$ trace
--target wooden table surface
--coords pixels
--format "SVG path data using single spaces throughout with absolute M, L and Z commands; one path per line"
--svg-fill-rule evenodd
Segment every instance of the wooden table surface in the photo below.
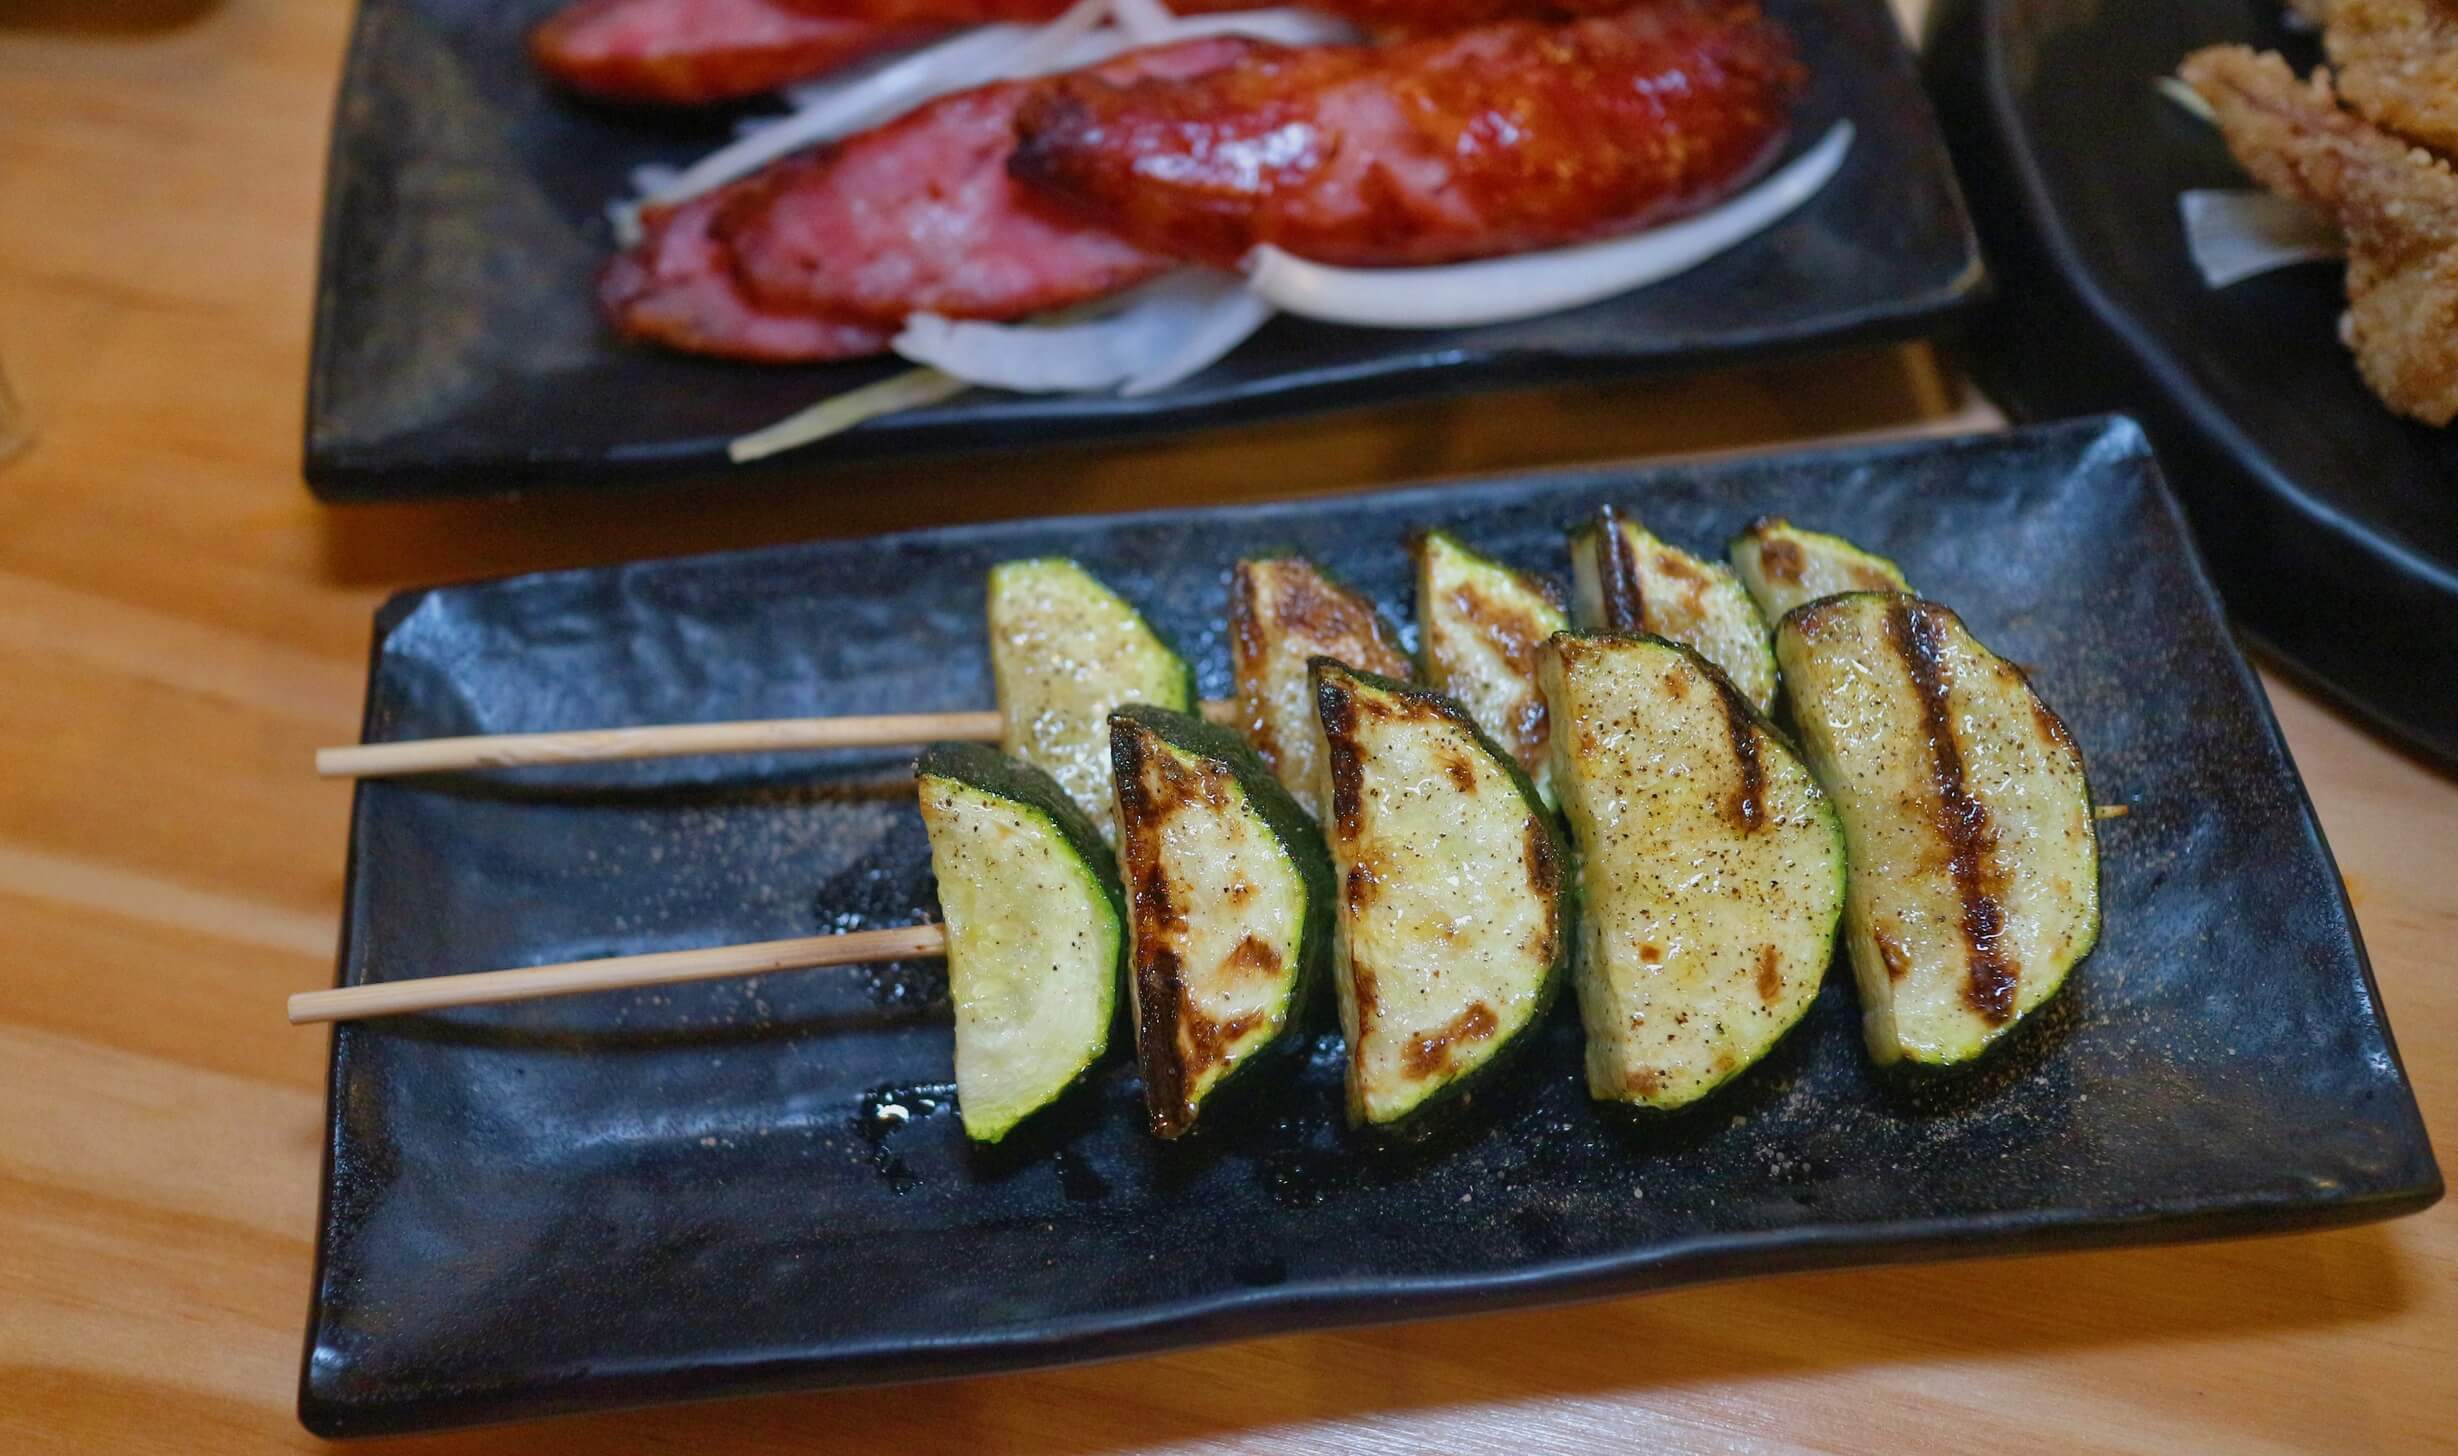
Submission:
M 310 776 L 310 749 L 355 733 L 371 609 L 396 587 L 449 578 L 972 518 L 1287 494 L 1550 461 L 1724 449 L 1878 430 L 1983 425 L 1995 417 L 1919 350 L 1881 351 L 1718 376 L 1376 412 L 1132 451 L 870 470 L 849 489 L 754 487 L 642 496 L 339 510 L 314 505 L 297 478 L 308 311 L 324 135 L 349 8 L 337 0 L 14 0 L 0 3 L 0 356 L 39 434 L 33 450 L 0 469 L 0 1451 L 251 1452 L 316 1446 L 292 1419 L 316 1205 L 326 1033 L 284 1025 L 281 996 L 330 978 L 349 792 Z M 2378 1451 L 2448 1446 L 2458 1413 L 2458 1208 L 2388 1225 L 2267 1241 L 1789 1277 L 1571 1308 L 1253 1342 L 1118 1364 L 905 1389 L 758 1400 L 406 1442 L 414 1452 L 613 1451 L 1645 1450 Z M 2446 1150 L 2458 1144 L 2458 789 L 2272 678 L 2270 688 L 2346 875 L 2425 1111 Z

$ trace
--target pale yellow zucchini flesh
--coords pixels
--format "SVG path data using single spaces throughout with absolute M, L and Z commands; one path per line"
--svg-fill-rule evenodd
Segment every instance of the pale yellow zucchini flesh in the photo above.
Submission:
M 1305 557 L 1248 558 L 1233 571 L 1229 620 L 1238 728 L 1284 786 L 1319 820 L 1325 814 L 1328 794 L 1322 737 L 1308 674 L 1308 663 L 1318 655 L 1383 676 L 1406 679 L 1412 668 L 1396 637 L 1368 598 L 1332 580 Z
M 1579 952 L 1574 974 L 1587 1039 L 1586 1067 L 1592 1097 L 1670 1110 L 1696 1101 L 1759 1061 L 1808 1010 L 1823 983 L 1845 894 L 1844 844 L 1834 810 L 1796 754 L 1721 674 L 1694 651 L 1650 637 L 1566 634 L 1551 639 L 1543 655 L 1543 688 L 1553 710 L 1551 746 L 1561 804 L 1580 852 L 1583 901 Z
M 958 1107 L 966 1134 L 975 1141 L 994 1142 L 1073 1085 L 1106 1050 L 1115 1012 L 1126 930 L 1106 853 L 1087 822 L 1063 829 L 1057 788 L 1046 776 L 1017 777 L 1012 761 L 995 762 L 985 745 L 940 745 L 925 755 L 916 783 L 946 930 Z
M 1838 536 L 1801 528 L 1778 516 L 1761 516 L 1729 544 L 1728 554 L 1734 571 L 1767 622 L 1776 622 L 1795 607 L 1827 596 L 1850 592 L 1879 591 L 1909 592 L 1911 586 L 1895 562 L 1869 552 Z
M 1151 1131 L 1167 1139 L 1192 1131 L 1213 1091 L 1291 1028 L 1304 989 L 1329 937 L 1330 876 L 1316 835 L 1293 801 L 1234 735 L 1186 717 L 1137 708 L 1112 717 L 1120 861 L 1129 896 L 1128 986 Z
M 1654 635 L 1692 648 L 1716 665 L 1760 712 L 1769 711 L 1779 685 L 1766 621 L 1733 571 L 1657 539 L 1635 520 L 1609 506 L 1571 534 L 1574 618 L 1583 629 Z
M 1523 774 L 1449 701 L 1318 659 L 1316 680 L 1334 790 L 1327 828 L 1339 897 L 1334 979 L 1348 1051 L 1348 1102 L 1353 1123 L 1387 1128 L 1460 1093 L 1537 1022 L 1554 994 L 1568 951 L 1565 846 Z
M 1833 596 L 1793 610 L 1779 626 L 1777 649 L 1805 753 L 1841 812 L 1851 864 L 1845 936 L 1860 991 L 1867 1042 L 1879 1063 L 1953 1064 L 1976 1057 L 2054 993 L 2097 939 L 2099 915 L 2096 833 L 2082 757 L 2068 730 L 2017 669 L 1978 643 L 1951 610 L 1901 593 Z
M 1550 584 L 1511 569 L 1474 551 L 1447 531 L 1429 531 L 1416 538 L 1417 606 L 1422 660 L 1427 684 L 1463 707 L 1489 737 L 1512 753 L 1548 804 L 1553 803 L 1546 701 L 1537 686 L 1537 654 L 1547 638 L 1569 626 L 1568 616 Z
M 1193 680 L 1188 666 L 1127 602 L 1072 560 L 1040 558 L 1003 562 L 989 572 L 987 616 L 991 661 L 1002 728 L 1000 751 L 1050 774 L 1107 836 L 1111 833 L 1111 774 L 1107 719 L 1116 706 L 1141 702 L 1187 712 L 1193 708 Z

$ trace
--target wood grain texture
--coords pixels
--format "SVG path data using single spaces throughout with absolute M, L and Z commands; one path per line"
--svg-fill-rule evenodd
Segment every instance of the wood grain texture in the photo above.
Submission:
M 0 476 L 0 1418 L 0 1451 L 223 1453 L 314 1449 L 291 1419 L 315 1213 L 326 1034 L 283 1024 L 282 994 L 328 979 L 349 791 L 308 772 L 311 749 L 354 730 L 371 609 L 389 589 L 430 580 L 966 519 L 1279 495 L 1531 463 L 1721 449 L 1877 430 L 1955 428 L 1991 418 L 1918 350 L 1880 351 L 1678 381 L 1571 389 L 1357 414 L 1128 451 L 866 468 L 846 488 L 746 486 L 630 498 L 324 510 L 296 479 L 322 144 L 349 10 L 334 0 L 20 0 L 0 9 L 0 359 L 39 436 Z M 2248 1243 L 1792 1277 L 1551 1311 L 1278 1339 L 1104 1366 L 897 1390 L 739 1402 L 386 1445 L 395 1452 L 1266 1451 L 2221 1451 L 2446 1450 L 2458 1416 L 2458 1209 L 2389 1226 Z M 2273 693 L 2345 871 L 2429 1120 L 2458 1148 L 2458 790 L 2274 681 Z

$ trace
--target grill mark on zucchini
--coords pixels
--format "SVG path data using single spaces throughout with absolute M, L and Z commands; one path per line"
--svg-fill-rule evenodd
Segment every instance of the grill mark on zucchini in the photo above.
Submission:
M 1896 605 L 1886 618 L 1891 642 L 1908 670 L 1921 710 L 1938 804 L 1932 820 L 1948 850 L 1948 867 L 1963 907 L 1959 928 L 1973 952 L 1965 998 L 1975 1011 L 1996 1026 L 2004 1024 L 2013 1014 L 2019 970 L 2003 947 L 2004 912 L 1996 894 L 2004 876 L 1995 863 L 1996 834 L 1987 808 L 1971 795 L 1952 725 L 1941 635 L 1927 604 L 1908 599 Z
M 1489 640 L 1515 674 L 1532 683 L 1536 670 L 1537 653 L 1550 631 L 1524 614 L 1509 610 L 1468 586 L 1461 586 L 1451 595 L 1454 608 L 1463 617 L 1485 626 Z M 1532 770 L 1542 759 L 1549 737 L 1548 709 L 1540 694 L 1530 694 L 1507 726 L 1509 747 L 1523 767 Z
M 1757 832 L 1766 823 L 1764 806 L 1765 776 L 1759 753 L 1759 743 L 1752 709 L 1720 674 L 1708 674 L 1708 680 L 1718 696 L 1739 773 L 1739 783 L 1728 810 L 1728 818 L 1745 833 Z
M 1790 585 L 1800 584 L 1806 562 L 1797 542 L 1780 539 L 1763 546 L 1761 554 L 1762 569 L 1769 578 Z M 1755 532 L 1768 518 L 1760 518 L 1760 522 L 1754 522 L 1751 529 Z
M 1612 631 L 1631 632 L 1642 630 L 1646 613 L 1639 566 L 1626 534 L 1621 530 L 1622 516 L 1615 507 L 1607 505 L 1599 511 L 1598 528 L 1602 539 L 1599 556 L 1601 626 Z
M 1355 839 L 1361 828 L 1362 766 L 1354 738 L 1356 723 L 1356 699 L 1350 694 L 1321 700 L 1318 707 L 1326 733 L 1335 830 L 1345 838 Z M 1347 889 L 1352 905 L 1358 904 L 1356 882 L 1361 866 L 1352 868 Z
M 1412 1076 L 1422 1079 L 1440 1075 L 1449 1069 L 1454 1046 L 1468 1042 L 1482 1041 L 1491 1036 L 1498 1023 L 1492 1008 L 1479 1000 L 1466 1008 L 1442 1028 L 1413 1037 L 1403 1051 L 1403 1065 Z
M 1775 945 L 1769 944 L 1762 947 L 1759 955 L 1755 987 L 1762 1000 L 1771 1004 L 1779 998 L 1782 988 L 1780 952 Z
M 1237 656 L 1243 661 L 1260 662 L 1268 650 L 1269 640 L 1259 616 L 1253 585 L 1248 573 L 1241 569 L 1233 574 L 1229 625 Z M 1282 755 L 1267 705 L 1260 695 L 1240 694 L 1240 729 L 1257 754 L 1276 771 Z

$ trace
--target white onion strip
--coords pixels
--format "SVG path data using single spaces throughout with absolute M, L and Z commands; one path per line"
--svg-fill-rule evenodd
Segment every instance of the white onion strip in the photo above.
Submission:
M 2220 289 L 2260 274 L 2293 265 L 2343 257 L 2345 242 L 2332 220 L 2301 202 L 2256 190 L 2193 189 L 2179 195 L 2180 212 L 2189 252 L 2207 288 Z
M 1184 268 L 1121 295 L 1093 316 L 1011 324 L 958 320 L 924 312 L 910 316 L 891 347 L 903 357 L 976 385 L 1029 393 L 1102 391 L 1128 384 L 1157 389 L 1201 368 L 1242 342 L 1270 313 L 1233 274 Z
M 1574 308 L 1652 284 L 1697 266 L 1780 220 L 1821 191 L 1840 169 L 1855 136 L 1851 123 L 1839 120 L 1816 145 L 1757 185 L 1707 212 L 1630 235 L 1578 246 L 1451 265 L 1415 268 L 1343 268 L 1307 261 L 1267 244 L 1252 251 L 1243 264 L 1253 291 L 1282 312 L 1326 322 L 1384 328 L 1449 328 L 1508 322 Z
M 726 450 L 731 463 L 742 464 L 801 447 L 849 429 L 869 419 L 945 401 L 969 387 L 967 383 L 926 367 L 891 375 L 866 386 L 828 397 L 778 422 L 730 441 Z
M 1066 59 L 1069 51 L 1107 16 L 1109 0 L 1082 0 L 1047 25 L 986 25 L 910 53 L 825 94 L 806 106 L 708 155 L 641 200 L 650 205 L 671 205 L 736 180 L 796 151 L 876 125 L 933 98 L 1013 75 L 1030 74 Z

